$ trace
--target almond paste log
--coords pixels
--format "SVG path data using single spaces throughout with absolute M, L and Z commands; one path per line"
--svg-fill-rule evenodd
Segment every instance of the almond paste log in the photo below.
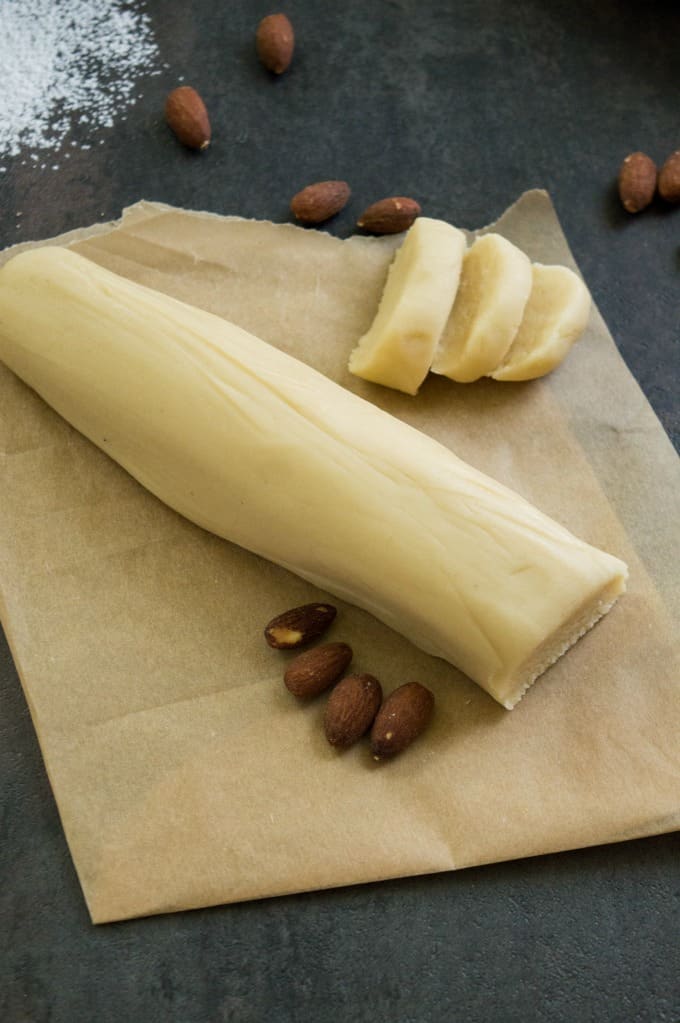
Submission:
M 508 709 L 513 707 L 533 681 L 608 610 L 625 587 L 626 566 L 616 558 L 582 542 L 515 493 L 466 464 L 445 447 L 332 382 L 313 369 L 224 320 L 122 278 L 63 248 L 41 247 L 17 255 L 0 270 L 0 358 L 57 411 L 165 503 L 204 528 L 281 565 L 326 591 L 367 610 L 427 652 L 452 662 Z

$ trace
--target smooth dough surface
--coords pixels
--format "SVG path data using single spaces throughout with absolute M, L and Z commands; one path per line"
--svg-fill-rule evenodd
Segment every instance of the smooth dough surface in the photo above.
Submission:
M 519 496 L 460 460 L 445 447 L 334 383 L 311 368 L 226 321 L 112 274 L 68 250 L 47 246 L 19 254 L 0 270 L 0 358 L 65 418 L 164 502 L 201 526 L 287 568 L 324 589 L 367 610 L 426 651 L 450 661 L 510 709 L 532 681 L 606 610 L 625 587 L 626 567 L 620 560 L 581 541 Z
M 429 371 L 435 348 L 448 318 L 457 292 L 466 243 L 463 232 L 441 220 L 419 217 L 409 230 L 390 267 L 376 317 L 368 331 L 359 341 L 350 356 L 349 369 L 353 374 L 367 380 L 415 395 Z

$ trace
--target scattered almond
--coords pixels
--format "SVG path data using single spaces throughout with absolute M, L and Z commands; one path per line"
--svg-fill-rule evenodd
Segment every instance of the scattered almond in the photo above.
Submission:
M 378 712 L 371 730 L 371 751 L 375 760 L 392 757 L 404 751 L 426 728 L 430 720 L 434 706 L 434 697 L 431 691 L 415 681 L 401 686 L 389 695 Z
M 295 39 L 292 25 L 286 14 L 279 13 L 266 16 L 259 23 L 256 34 L 256 49 L 260 61 L 266 69 L 275 74 L 279 75 L 286 71 L 290 65 L 293 57 Z
M 659 195 L 667 202 L 672 203 L 676 203 L 680 202 L 680 150 L 677 150 L 670 155 L 661 168 L 658 178 L 658 187 Z
M 329 697 L 324 716 L 324 729 L 328 743 L 340 749 L 345 749 L 352 745 L 366 733 L 371 726 L 382 702 L 382 691 L 379 681 L 371 674 L 355 674 L 347 676 L 336 685 Z
M 336 616 L 338 610 L 331 604 L 313 603 L 293 608 L 277 616 L 270 621 L 265 628 L 264 633 L 267 643 L 272 647 L 280 649 L 289 649 L 301 646 L 320 636 L 329 628 Z
M 619 170 L 618 183 L 619 196 L 624 207 L 629 213 L 636 213 L 642 211 L 652 202 L 657 186 L 657 169 L 653 160 L 644 153 L 639 151 L 630 154 L 625 158 Z
M 421 213 L 421 207 L 415 200 L 400 196 L 382 199 L 367 208 L 357 222 L 358 227 L 368 232 L 376 234 L 389 234 L 398 233 L 408 229 Z
M 318 695 L 336 682 L 350 664 L 353 654 L 352 648 L 346 643 L 339 642 L 319 646 L 298 655 L 289 665 L 284 675 L 284 682 L 289 691 L 298 698 L 310 698 Z
M 208 114 L 202 98 L 196 90 L 189 86 L 181 86 L 169 93 L 165 105 L 165 113 L 166 121 L 181 143 L 190 148 L 198 150 L 205 150 L 210 143 L 211 135 L 211 129 Z
M 293 214 L 299 221 L 309 224 L 315 224 L 323 222 L 338 213 L 346 204 L 350 196 L 350 188 L 346 181 L 327 180 L 309 185 L 296 194 L 291 201 L 290 208 Z

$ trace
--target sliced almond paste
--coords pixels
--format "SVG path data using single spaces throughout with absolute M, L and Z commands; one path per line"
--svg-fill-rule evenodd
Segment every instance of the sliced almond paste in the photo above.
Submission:
M 376 316 L 368 332 L 361 337 L 350 356 L 349 371 L 363 379 L 415 395 L 428 373 L 436 345 L 447 321 L 458 287 L 466 242 L 464 233 L 442 220 L 419 217 L 409 230 L 391 265 Z
M 460 382 L 472 382 L 493 372 L 507 353 L 519 328 L 532 285 L 531 262 L 520 249 L 498 234 L 490 233 L 477 239 L 465 255 L 459 289 L 449 318 L 436 350 L 432 364 L 432 371 Z
M 501 364 L 490 375 L 495 379 L 503 381 L 519 381 L 533 379 L 547 374 L 562 362 L 587 325 L 592 304 L 588 289 L 579 276 L 567 267 L 536 264 L 532 266 L 532 289 L 520 327 L 513 343 Z

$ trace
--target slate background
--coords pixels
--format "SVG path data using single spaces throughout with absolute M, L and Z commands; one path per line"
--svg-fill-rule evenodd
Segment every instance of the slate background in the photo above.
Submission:
M 680 213 L 658 203 L 636 218 L 621 211 L 614 184 L 620 160 L 640 148 L 660 162 L 680 144 L 677 95 L 680 6 L 676 3 L 539 0 L 374 0 L 292 0 L 284 6 L 297 31 L 297 55 L 289 74 L 273 80 L 254 59 L 253 37 L 258 18 L 276 9 L 259 2 L 149 0 L 147 10 L 167 69 L 139 84 L 143 99 L 114 127 L 94 134 L 93 148 L 49 155 L 46 170 L 14 158 L 0 180 L 0 242 L 2 246 L 118 216 L 122 207 L 143 197 L 196 208 L 284 221 L 290 196 L 311 180 L 345 177 L 353 186 L 353 202 L 328 228 L 345 237 L 366 204 L 387 194 L 414 195 L 428 213 L 470 228 L 487 223 L 530 186 L 549 189 L 577 260 L 617 343 L 676 447 L 680 444 L 678 308 Z M 5 1023 L 75 1023 L 161 1020 L 182 1023 L 320 1023 L 324 1020 L 492 1023 L 680 1023 L 680 836 L 675 835 L 448 874 L 310 894 L 93 928 L 88 919 L 12 660 L 0 633 L 0 1019 Z M 201 91 L 211 114 L 215 142 L 200 156 L 180 149 L 162 120 L 163 97 L 182 77 Z

